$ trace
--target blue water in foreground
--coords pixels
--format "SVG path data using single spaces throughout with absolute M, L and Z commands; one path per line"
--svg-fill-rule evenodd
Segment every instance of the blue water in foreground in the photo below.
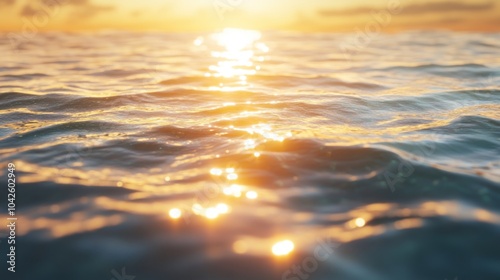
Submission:
M 178 34 L 105 32 L 94 34 L 46 33 L 20 42 L 15 53 L 6 34 L 0 36 L 0 63 L 0 155 L 2 183 L 7 181 L 7 163 L 16 164 L 17 245 L 16 274 L 6 274 L 13 279 L 63 280 L 120 279 L 123 273 L 135 276 L 135 280 L 186 279 L 206 280 L 283 279 L 391 280 L 500 279 L 500 34 L 474 34 L 442 32 L 412 32 L 378 36 L 352 47 L 352 34 L 257 33 L 234 30 L 216 34 Z M 1 275 L 6 271 L 6 243 L 0 242 Z M 4 206 L 7 190 L 3 186 L 0 191 Z M 2 206 L 0 218 L 6 220 L 6 207 Z M 294 247 L 280 245 L 288 239 Z

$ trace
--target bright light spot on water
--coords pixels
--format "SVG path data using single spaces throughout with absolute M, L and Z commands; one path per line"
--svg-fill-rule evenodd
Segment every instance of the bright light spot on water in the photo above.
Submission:
M 287 255 L 291 252 L 292 252 L 294 248 L 294 244 L 292 241 L 288 240 L 284 240 L 277 243 L 272 247 L 272 251 L 274 255 L 279 256 Z
M 223 191 L 224 194 L 229 196 L 240 197 L 243 189 L 243 187 L 239 185 L 235 184 L 234 184 L 229 187 L 224 188 Z
M 193 213 L 197 215 L 202 216 L 208 219 L 215 219 L 219 217 L 219 215 L 226 214 L 230 212 L 230 208 L 227 204 L 223 203 L 219 203 L 215 206 L 210 207 L 206 208 L 201 205 L 197 203 L 192 206 L 192 209 Z
M 267 139 L 275 141 L 283 142 L 286 138 L 286 137 L 290 137 L 292 136 L 291 132 L 287 132 L 283 135 L 273 132 L 271 126 L 267 124 L 260 124 L 256 125 L 252 125 L 252 127 L 244 130 L 253 135 L 258 134 L 262 136 Z M 271 102 L 272 103 L 275 101 Z
M 269 52 L 269 48 L 263 43 L 258 43 L 256 46 L 258 49 L 264 52 Z
M 355 225 L 358 227 L 363 227 L 366 223 L 364 219 L 362 218 L 359 218 L 355 219 Z
M 222 169 L 218 168 L 213 168 L 210 170 L 210 174 L 215 175 L 213 176 L 218 176 L 222 175 L 223 172 Z
M 207 208 L 205 212 L 205 217 L 209 219 L 216 219 L 219 215 L 219 213 L 217 209 L 212 207 L 211 208 Z
M 246 193 L 246 197 L 249 199 L 253 199 L 252 200 L 257 198 L 258 196 L 258 194 L 254 191 L 249 191 Z
M 256 143 L 255 140 L 251 139 L 246 139 L 248 140 L 245 140 L 244 144 L 246 149 L 252 149 L 256 147 Z
M 217 209 L 218 213 L 223 214 L 225 214 L 229 212 L 229 206 L 223 203 L 219 203 L 215 208 Z
M 239 240 L 233 243 L 233 251 L 238 254 L 243 254 L 247 252 L 248 248 L 247 243 L 241 240 Z
M 238 179 L 238 175 L 234 173 L 230 173 L 232 174 L 228 174 L 227 177 L 228 180 L 236 180 Z
M 197 215 L 201 215 L 203 212 L 203 207 L 199 204 L 197 203 L 193 205 L 192 208 L 193 213 L 195 213 Z
M 172 219 L 176 219 L 180 218 L 182 214 L 181 210 L 177 208 L 174 208 L 169 211 L 169 215 Z
M 225 169 L 226 173 L 230 174 L 235 172 L 235 168 L 226 168 L 226 171 Z
M 261 154 L 259 153 L 261 152 L 254 152 L 254 156 L 258 158 L 258 156 L 259 158 Z
M 203 37 L 198 37 L 193 43 L 195 44 L 193 45 L 200 46 L 202 45 L 204 41 Z

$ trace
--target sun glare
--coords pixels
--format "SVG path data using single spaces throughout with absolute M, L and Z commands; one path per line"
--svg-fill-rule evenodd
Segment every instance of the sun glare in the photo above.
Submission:
M 238 52 L 248 47 L 261 38 L 261 33 L 257 31 L 232 28 L 227 28 L 222 31 L 224 32 L 218 33 L 213 35 L 214 39 L 218 42 L 219 45 L 225 47 L 227 51 L 233 53 Z
M 182 213 L 180 209 L 176 208 L 169 210 L 169 216 L 173 219 L 179 219 L 181 217 Z
M 248 76 L 255 75 L 261 66 L 257 64 L 265 60 L 263 54 L 269 52 L 269 49 L 264 43 L 259 41 L 262 37 L 260 32 L 256 31 L 232 28 L 227 28 L 220 32 L 214 34 L 210 37 L 211 41 L 200 37 L 193 42 L 195 46 L 207 45 L 211 51 L 210 55 L 218 61 L 208 67 L 209 72 L 205 73 L 204 77 L 224 79 L 221 81 L 217 81 L 217 86 L 210 87 L 215 90 L 230 91 L 248 86 Z M 209 43 L 213 41 L 215 45 Z
M 257 199 L 258 195 L 255 191 L 250 191 L 246 193 L 246 196 L 247 198 L 252 200 Z
M 284 241 L 277 242 L 272 248 L 272 253 L 277 256 L 282 256 L 287 255 L 293 251 L 294 249 L 294 244 L 292 241 L 288 240 L 284 240 Z

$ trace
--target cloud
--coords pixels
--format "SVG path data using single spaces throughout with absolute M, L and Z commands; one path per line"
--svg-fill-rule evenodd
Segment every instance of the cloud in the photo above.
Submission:
M 476 4 L 469 4 L 461 2 L 447 1 L 441 2 L 433 2 L 418 4 L 413 4 L 403 7 L 403 13 L 406 15 L 417 15 L 429 13 L 443 13 L 462 12 L 485 11 L 492 10 L 495 6 L 495 2 L 487 2 Z M 357 7 L 350 9 L 322 9 L 317 12 L 322 16 L 352 16 L 366 14 L 372 11 L 380 9 L 375 7 Z
M 75 10 L 72 15 L 78 18 L 83 18 L 95 16 L 97 14 L 102 12 L 111 11 L 115 9 L 115 7 L 111 6 L 100 5 L 96 5 L 90 2 L 90 0 L 61 0 L 62 2 L 66 4 L 75 6 Z
M 42 4 L 43 5 L 50 7 L 57 5 L 65 6 L 73 8 L 73 15 L 80 18 L 89 17 L 93 16 L 101 12 L 114 10 L 115 7 L 112 6 L 96 5 L 92 3 L 88 0 L 42 0 L 40 4 L 35 8 L 32 4 L 27 4 L 21 9 L 20 14 L 22 16 L 32 16 L 43 10 Z M 12 0 L 0 0 L 1 1 L 14 1 Z
M 88 5 L 90 4 L 89 0 L 64 0 L 63 2 L 67 4 L 78 5 Z
M 9 5 L 11 5 L 15 3 L 15 0 L 0 0 L 0 4 Z
M 490 10 L 494 8 L 495 4 L 494 2 L 488 2 L 477 4 L 469 4 L 458 2 L 447 1 L 445 2 L 430 3 L 418 4 L 414 4 L 404 8 L 404 14 L 412 14 L 437 13 L 464 12 L 481 11 L 485 11 Z
M 34 15 L 40 10 L 38 10 L 34 8 L 30 5 L 28 4 L 21 9 L 20 14 L 22 16 L 23 16 L 29 17 Z
M 365 14 L 371 12 L 372 10 L 376 10 L 376 8 L 370 7 L 357 7 L 359 8 L 347 9 L 322 9 L 317 12 L 322 16 L 350 16 L 354 15 Z
M 99 13 L 103 12 L 107 12 L 111 11 L 115 9 L 115 7 L 111 6 L 90 5 L 87 5 L 79 7 L 74 11 L 73 15 L 79 18 L 90 17 L 94 16 Z

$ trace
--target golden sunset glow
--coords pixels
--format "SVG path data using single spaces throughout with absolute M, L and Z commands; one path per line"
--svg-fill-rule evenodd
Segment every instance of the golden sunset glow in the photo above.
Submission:
M 456 30 L 469 30 L 488 31 L 499 30 L 498 17 L 500 7 L 496 1 L 486 0 L 472 0 L 450 1 L 445 0 L 417 2 L 409 0 L 356 0 L 348 2 L 335 2 L 324 0 L 313 0 L 309 1 L 287 0 L 266 1 L 262 0 L 248 1 L 236 1 L 233 6 L 226 3 L 224 9 L 218 8 L 220 0 L 159 1 L 155 0 L 134 1 L 100 0 L 74 1 L 54 0 L 40 1 L 15 0 L 5 1 L 0 12 L 2 19 L 0 30 L 24 30 L 22 28 L 46 30 L 84 30 L 109 29 L 180 31 L 205 31 L 231 27 L 254 29 L 270 29 L 324 31 L 352 31 L 357 27 L 363 29 L 365 24 L 373 18 L 373 14 L 384 10 L 391 6 L 400 5 L 402 9 L 401 13 L 392 15 L 393 21 L 386 31 L 393 31 L 411 29 L 445 28 Z
M 454 279 L 453 275 L 490 279 L 500 273 L 498 252 L 493 247 L 500 231 L 500 167 L 499 156 L 500 95 L 500 2 L 495 0 L 182 0 L 0 0 L 0 124 L 0 158 L 5 162 L 0 172 L 8 199 L 3 199 L 1 218 L 8 223 L 5 241 L 13 242 L 6 248 L 7 264 L 23 279 L 292 279 Z M 462 262 L 457 253 L 478 261 Z

